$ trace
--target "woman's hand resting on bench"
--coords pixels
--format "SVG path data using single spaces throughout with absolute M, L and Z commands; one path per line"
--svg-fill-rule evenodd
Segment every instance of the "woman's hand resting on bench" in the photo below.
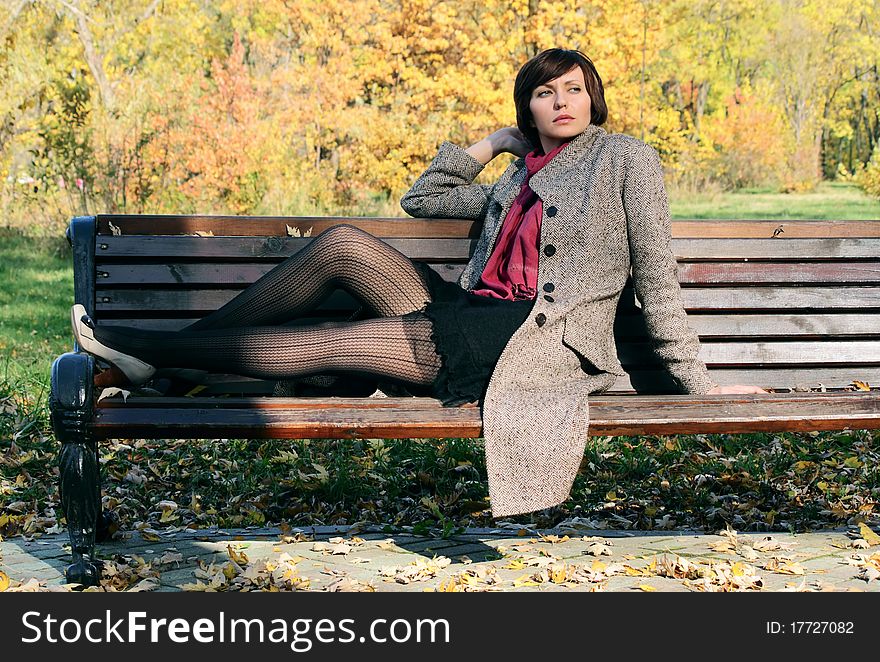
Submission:
M 769 392 L 756 386 L 748 385 L 730 385 L 728 386 L 717 386 L 706 392 L 707 395 L 724 394 L 739 394 L 762 393 L 767 393 Z

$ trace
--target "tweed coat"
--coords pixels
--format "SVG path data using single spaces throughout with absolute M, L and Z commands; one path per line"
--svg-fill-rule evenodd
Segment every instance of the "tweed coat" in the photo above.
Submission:
M 588 394 L 609 389 L 618 375 L 626 375 L 617 357 L 613 326 L 618 300 L 630 273 L 655 352 L 682 392 L 702 394 L 715 386 L 699 358 L 699 338 L 689 326 L 681 301 L 676 261 L 672 252 L 668 204 L 657 150 L 632 136 L 609 133 L 592 123 L 531 178 L 530 186 L 541 199 L 543 208 L 538 265 L 538 295 L 528 319 L 514 332 L 495 365 L 483 403 L 483 430 L 492 513 L 495 518 L 556 506 L 567 498 L 584 453 L 588 427 Z M 482 233 L 458 284 L 469 291 L 477 284 L 506 216 L 527 175 L 523 157 L 514 161 L 493 185 L 472 183 L 485 166 L 457 145 L 444 140 L 431 164 L 401 199 L 402 210 L 415 217 L 483 219 Z M 552 289 L 552 302 L 542 295 Z

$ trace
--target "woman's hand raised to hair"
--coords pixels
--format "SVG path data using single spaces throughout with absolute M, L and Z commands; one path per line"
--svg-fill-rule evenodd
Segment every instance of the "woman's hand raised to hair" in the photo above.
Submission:
M 503 128 L 495 132 L 492 136 L 497 136 L 501 147 L 500 151 L 511 153 L 519 157 L 523 157 L 534 149 L 519 128 L 515 126 Z
M 505 127 L 493 133 L 470 146 L 465 151 L 485 165 L 501 153 L 509 152 L 517 156 L 524 156 L 532 151 L 532 147 L 517 127 Z
M 728 386 L 717 386 L 706 392 L 707 395 L 724 394 L 738 394 L 767 393 L 769 392 L 756 386 L 748 385 L 732 385 Z

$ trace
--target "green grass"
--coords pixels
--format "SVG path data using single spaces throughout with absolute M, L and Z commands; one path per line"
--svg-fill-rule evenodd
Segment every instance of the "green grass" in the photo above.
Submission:
M 670 191 L 670 211 L 672 219 L 756 219 L 779 220 L 806 219 L 880 219 L 880 200 L 868 196 L 854 184 L 843 182 L 822 182 L 813 193 L 783 194 L 764 189 L 748 189 L 734 193 L 722 193 L 715 195 L 702 195 L 680 194 Z
M 50 240 L 27 238 L 11 231 L 0 231 L 0 311 L 0 377 L 15 381 L 24 381 L 30 385 L 47 384 L 51 361 L 58 355 L 72 348 L 69 318 L 66 313 L 73 301 L 73 277 L 71 252 L 65 239 Z
M 415 531 L 446 535 L 464 526 L 492 526 L 481 441 L 465 439 L 425 440 L 213 440 L 199 442 L 124 440 L 101 445 L 104 498 L 127 528 L 144 521 L 153 525 L 238 526 L 286 522 L 293 525 L 371 522 L 413 526 Z M 618 437 L 592 440 L 568 501 L 560 507 L 514 519 L 547 528 L 576 515 L 608 528 L 731 527 L 741 530 L 799 530 L 837 525 L 873 515 L 880 497 L 880 468 L 877 432 L 859 431 L 836 433 Z M 0 536 L 40 532 L 55 524 L 60 513 L 55 462 L 58 445 L 51 432 L 46 405 L 51 361 L 73 347 L 67 314 L 73 298 L 71 258 L 66 241 L 29 238 L 8 231 L 0 235 L 0 395 Z M 824 184 L 817 194 L 781 195 L 764 192 L 742 193 L 672 205 L 675 218 L 880 218 L 880 208 L 851 185 Z M 161 500 L 174 500 L 180 508 L 163 516 Z

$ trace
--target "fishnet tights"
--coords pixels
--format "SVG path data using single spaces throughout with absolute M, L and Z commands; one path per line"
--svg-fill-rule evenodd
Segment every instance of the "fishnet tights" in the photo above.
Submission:
M 100 342 L 161 368 L 188 368 L 230 373 L 264 379 L 282 379 L 308 375 L 342 373 L 430 386 L 440 369 L 440 358 L 431 339 L 432 323 L 420 310 L 430 299 L 429 289 L 409 259 L 383 241 L 353 226 L 342 225 L 331 227 L 212 314 L 179 331 L 151 331 L 128 327 L 96 326 L 95 335 Z M 276 327 L 312 310 L 336 288 L 344 289 L 362 301 L 378 318 L 347 322 L 329 322 L 310 326 Z

